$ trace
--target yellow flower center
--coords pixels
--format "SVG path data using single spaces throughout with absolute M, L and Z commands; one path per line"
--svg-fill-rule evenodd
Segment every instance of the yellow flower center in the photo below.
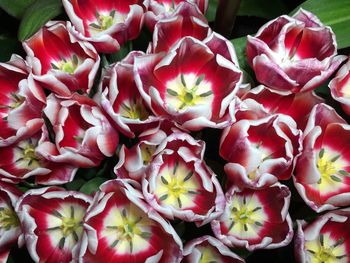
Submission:
M 325 149 L 321 149 L 319 153 L 317 161 L 316 166 L 318 169 L 320 174 L 320 178 L 318 182 L 318 184 L 322 186 L 327 185 L 331 185 L 338 184 L 342 182 L 344 176 L 349 176 L 348 172 L 344 170 L 340 169 L 345 165 L 341 162 L 340 157 L 340 155 L 335 155 L 334 153 L 330 153 L 330 151 L 325 152 Z
M 0 207 L 0 227 L 6 230 L 7 231 L 18 226 L 19 226 L 19 220 L 16 213 L 12 209 L 8 208 Z
M 62 236 L 59 242 L 59 249 L 63 249 L 64 246 L 68 237 L 72 236 L 73 240 L 76 242 L 80 241 L 79 240 L 79 236 L 80 234 L 81 236 L 83 224 L 82 219 L 83 216 L 80 212 L 78 216 L 75 214 L 75 210 L 73 206 L 70 206 L 70 214 L 71 215 L 67 216 L 62 215 L 59 211 L 55 210 L 52 213 L 53 216 L 60 219 L 61 223 L 60 225 L 53 227 L 47 228 L 47 231 L 58 231 L 60 232 Z
M 74 74 L 75 71 L 79 65 L 79 61 L 78 57 L 74 54 L 71 59 L 68 59 L 68 60 L 64 58 L 60 61 L 53 63 L 51 63 L 52 68 L 58 70 L 60 70 L 66 73 L 70 74 Z
M 263 225 L 260 221 L 258 217 L 256 217 L 257 215 L 261 213 L 262 208 L 261 206 L 257 206 L 255 207 L 246 203 L 246 197 L 242 197 L 242 202 L 240 206 L 233 205 L 231 209 L 231 218 L 230 218 L 232 221 L 230 225 L 228 230 L 231 231 L 231 230 L 235 225 L 241 229 L 245 230 L 243 231 L 248 231 L 248 228 L 252 227 L 253 225 L 257 226 L 261 226 Z
M 62 219 L 62 222 L 61 229 L 64 237 L 67 237 L 72 234 L 81 226 L 81 221 L 74 218 L 68 218 L 66 217 Z
M 22 96 L 15 93 L 10 93 L 10 95 L 11 101 L 9 105 L 1 104 L 0 105 L 0 109 L 15 109 L 19 107 L 25 101 L 25 97 Z M 6 117 L 2 118 L 5 120 L 6 120 Z
M 193 106 L 197 105 L 210 104 L 213 97 L 213 93 L 211 89 L 211 85 L 207 82 L 203 81 L 206 75 L 197 76 L 193 74 L 181 74 L 178 78 L 168 82 L 167 85 L 166 94 L 167 102 L 175 108 L 175 109 L 180 110 Z
M 146 165 L 150 163 L 152 159 L 154 153 L 156 149 L 156 147 L 151 145 L 148 145 L 144 143 L 140 146 L 142 158 L 143 160 L 143 164 Z
M 30 169 L 32 170 L 36 168 L 40 167 L 39 159 L 38 158 L 35 153 L 35 148 L 36 146 L 30 138 L 29 140 L 21 142 L 17 147 L 19 149 L 19 153 L 15 155 L 17 156 L 15 161 L 17 165 L 22 167 L 26 169 Z
M 126 102 L 121 103 L 120 109 L 120 113 L 123 117 L 131 119 L 138 119 L 142 121 L 147 119 L 149 115 L 148 111 L 146 109 L 143 104 L 141 99 L 138 100 L 134 99 L 133 103 L 124 103 Z
M 155 193 L 161 202 L 181 209 L 182 207 L 187 206 L 192 204 L 194 195 L 199 194 L 199 184 L 193 171 L 189 170 L 185 165 L 176 162 L 173 168 L 168 167 L 163 170 L 160 174 L 158 178 L 158 184 Z
M 150 238 L 151 238 L 152 234 L 143 230 L 150 226 L 150 221 L 142 216 L 140 214 L 137 210 L 129 210 L 129 212 L 126 208 L 118 209 L 119 216 L 114 217 L 118 220 L 114 220 L 114 224 L 106 226 L 107 230 L 115 232 L 116 236 L 116 240 L 115 238 L 110 245 L 112 248 L 117 247 L 122 250 L 126 250 L 128 246 L 129 253 L 134 253 L 134 244 L 138 244 L 143 243 Z
M 107 30 L 115 24 L 124 22 L 125 18 L 125 15 L 120 13 L 115 10 L 113 10 L 109 13 L 101 14 L 96 11 L 96 20 L 93 22 L 89 24 L 90 30 L 91 33 L 94 34 Z
M 198 263 L 209 263 L 220 262 L 217 260 L 221 257 L 220 256 L 212 247 L 207 247 L 199 249 L 201 253 L 201 256 Z
M 338 262 L 343 258 L 347 257 L 346 251 L 343 244 L 345 239 L 340 239 L 336 241 L 332 240 L 328 234 L 325 235 L 321 234 L 318 239 L 310 241 L 306 241 L 305 244 L 306 250 L 311 258 L 310 262 L 317 263 L 331 263 Z

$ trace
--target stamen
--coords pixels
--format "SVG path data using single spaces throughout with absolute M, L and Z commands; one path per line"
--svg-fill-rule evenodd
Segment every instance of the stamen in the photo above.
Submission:
M 167 180 L 162 176 L 161 175 L 161 180 L 163 184 L 168 185 L 169 184 Z
M 326 149 L 322 148 L 319 153 L 319 158 L 322 159 L 324 155 L 325 151 L 325 150 Z
M 112 248 L 116 247 L 119 241 L 118 239 L 116 240 L 111 244 L 111 248 Z
M 197 86 L 204 80 L 205 76 L 205 74 L 201 74 L 196 81 L 195 85 Z
M 185 79 L 183 74 L 181 72 L 180 77 L 182 85 L 186 88 L 187 87 Z
M 167 199 L 168 198 L 168 194 L 165 194 L 158 199 L 161 201 L 163 201 Z
M 176 162 L 173 169 L 173 175 L 175 175 L 178 167 L 179 163 L 177 160 Z
M 63 249 L 65 243 L 65 239 L 67 238 L 63 237 L 62 237 L 59 242 L 59 249 Z
M 212 91 L 208 91 L 199 95 L 201 97 L 206 97 L 211 95 L 214 93 Z
M 193 176 L 194 172 L 192 171 L 190 172 L 186 175 L 186 176 L 183 181 L 186 182 L 187 181 Z

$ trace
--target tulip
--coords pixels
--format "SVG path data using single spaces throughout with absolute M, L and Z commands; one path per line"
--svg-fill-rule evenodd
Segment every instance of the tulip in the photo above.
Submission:
M 114 0 L 86 1 L 72 0 L 63 0 L 63 5 L 67 14 L 75 28 L 73 34 L 79 39 L 89 42 L 95 47 L 98 52 L 111 53 L 119 51 L 121 46 L 129 40 L 135 39 L 139 34 L 143 24 L 143 7 L 139 2 L 139 0 L 122 0 L 124 1 Z
M 90 44 L 79 40 L 71 33 L 72 27 L 69 22 L 51 21 L 44 26 L 34 35 L 23 43 L 24 48 L 27 53 L 27 60 L 33 74 L 34 79 L 38 81 L 45 87 L 57 94 L 63 96 L 70 96 L 74 91 L 82 94 L 89 94 L 94 82 L 95 77 L 99 67 L 100 59 L 94 47 Z
M 314 15 L 306 10 L 301 9 L 292 17 L 284 15 L 269 22 L 262 27 L 255 36 L 248 36 L 246 53 L 249 64 L 253 69 L 259 82 L 274 90 L 281 91 L 287 94 L 310 91 L 316 88 L 327 80 L 343 61 L 347 58 L 341 55 L 337 56 L 337 47 L 335 35 L 330 27 L 323 25 L 319 19 Z

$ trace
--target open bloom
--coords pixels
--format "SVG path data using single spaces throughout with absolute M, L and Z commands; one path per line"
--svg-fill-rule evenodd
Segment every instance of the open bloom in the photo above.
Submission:
M 14 208 L 18 199 L 23 193 L 13 186 L 5 183 L 0 182 L 0 262 L 7 262 L 7 258 L 9 254 L 11 248 L 17 241 L 19 246 L 22 245 L 23 241 L 21 234 L 22 234 L 20 223 Z
M 308 92 L 297 94 L 291 94 L 287 95 L 282 92 L 272 90 L 267 87 L 261 85 L 244 94 L 241 99 L 244 101 L 248 99 L 252 99 L 261 104 L 266 111 L 271 114 L 278 113 L 288 115 L 294 119 L 299 129 L 304 130 L 310 113 L 313 107 L 317 104 L 323 102 L 322 98 L 317 96 L 314 92 Z
M 136 85 L 133 72 L 134 57 L 143 55 L 143 52 L 139 52 L 135 51 L 130 53 L 125 59 L 106 70 L 102 79 L 99 90 L 94 99 L 96 101 L 100 104 L 102 109 L 108 114 L 110 118 L 116 125 L 123 134 L 129 137 L 135 137 L 135 134 L 139 134 L 145 130 L 153 127 L 157 127 L 159 122 L 159 117 L 154 116 L 144 101 L 139 92 Z
M 115 0 L 87 1 L 71 0 L 63 0 L 63 4 L 67 14 L 69 17 L 77 32 L 73 32 L 79 39 L 90 42 L 95 47 L 98 52 L 109 53 L 117 52 L 123 44 L 129 40 L 134 39 L 138 36 L 143 24 L 143 7 L 139 4 L 140 0 L 125 0 L 121 1 Z
M 253 188 L 262 187 L 267 183 L 271 184 L 275 183 L 277 179 L 282 180 L 286 180 L 290 178 L 295 163 L 293 158 L 299 154 L 301 146 L 301 132 L 296 129 L 296 124 L 290 117 L 283 115 L 273 115 L 261 119 L 253 120 L 249 120 L 243 119 L 238 121 L 231 126 L 226 128 L 223 132 L 220 144 L 220 155 L 230 163 L 224 167 L 230 182 L 241 187 L 248 186 Z
M 335 262 L 340 263 L 344 263 L 349 262 L 350 246 L 350 235 L 349 237 L 350 229 L 350 218 L 349 220 L 350 213 L 350 209 L 343 209 L 339 210 L 333 211 L 319 217 L 309 225 L 304 221 L 297 221 L 298 227 L 295 237 L 295 250 L 296 262 L 301 263 L 307 262 L 324 263 L 331 263 Z
M 36 151 L 40 144 L 48 140 L 49 135 L 45 126 L 43 126 L 41 131 L 38 132 L 30 137 L 23 140 L 15 144 L 2 148 L 0 152 L 0 180 L 15 183 L 25 180 L 30 177 L 35 177 L 35 182 L 38 184 L 52 185 L 66 183 L 72 180 L 78 168 L 68 163 L 59 163 L 61 164 L 54 163 L 46 159 Z
M 99 67 L 100 59 L 96 51 L 91 44 L 78 40 L 70 32 L 72 25 L 68 22 L 66 23 L 58 21 L 53 22 L 49 22 L 34 35 L 23 43 L 24 48 L 27 53 L 27 60 L 32 71 L 34 78 L 46 87 L 55 93 L 64 96 L 69 96 L 72 92 L 89 93 L 94 81 L 95 76 Z
M 84 218 L 86 211 L 92 200 L 90 196 L 77 192 L 69 191 L 56 187 L 51 187 L 32 190 L 27 191 L 19 200 L 16 206 L 16 211 L 21 222 L 25 237 L 26 244 L 28 251 L 35 262 L 77 262 L 83 233 Z
M 225 246 L 222 242 L 211 236 L 202 236 L 204 237 L 197 238 L 188 242 L 185 247 L 183 252 L 184 258 L 182 262 L 187 263 L 215 262 L 226 263 L 242 263 L 245 261 L 234 253 L 229 250 L 229 248 Z
M 330 107 L 324 104 L 319 104 L 314 107 L 310 115 L 308 123 L 304 133 L 303 146 L 303 150 L 297 161 L 294 180 L 295 186 L 301 196 L 308 205 L 313 209 L 318 212 L 336 208 L 340 206 L 346 206 L 350 205 L 350 158 L 348 149 L 350 146 L 350 126 Z
M 118 178 L 128 179 L 132 179 L 140 183 L 146 172 L 151 162 L 155 156 L 155 152 L 157 148 L 168 136 L 174 132 L 179 132 L 179 128 L 175 127 L 175 123 L 168 121 L 164 120 L 159 123 L 157 127 L 149 129 L 144 131 L 138 136 L 139 142 L 135 145 L 130 148 L 128 148 L 123 144 L 119 152 L 119 160 L 114 169 L 114 173 L 116 174 Z
M 212 32 L 204 15 L 200 12 L 196 6 L 187 2 L 182 2 L 178 7 L 174 13 L 168 17 L 160 20 L 155 26 L 153 34 L 153 40 L 149 48 L 148 53 L 155 53 L 163 51 L 168 52 L 174 44 L 182 38 L 186 36 L 191 36 L 197 39 L 202 40 L 209 36 L 211 32 Z
M 257 190 L 247 189 L 243 190 L 239 190 L 233 187 L 226 193 L 226 207 L 222 216 L 212 222 L 212 228 L 216 237 L 229 247 L 244 247 L 250 251 L 257 249 L 271 249 L 285 246 L 289 244 L 293 236 L 292 222 L 288 212 L 291 194 L 288 188 L 281 184 L 277 183 L 269 187 Z
M 194 222 L 199 226 L 207 223 L 220 216 L 224 208 L 224 196 L 220 185 L 214 173 L 206 165 L 203 160 L 204 148 L 204 142 L 195 140 L 189 135 L 185 133 L 174 133 L 161 143 L 155 151 L 155 156 L 150 165 L 142 182 L 143 193 L 148 203 L 156 210 L 166 217 L 170 219 L 178 218 L 190 222 Z
M 20 140 L 31 136 L 41 129 L 43 122 L 41 114 L 46 102 L 46 97 L 43 90 L 33 78 L 30 74 L 28 77 L 28 67 L 23 59 L 14 55 L 8 63 L 0 63 L 0 81 L 1 85 L 0 98 L 0 147 L 7 146 L 17 142 Z
M 120 262 L 153 262 L 165 263 L 172 262 L 176 263 L 180 262 L 182 255 L 182 242 L 171 225 L 166 221 L 144 201 L 141 193 L 133 188 L 129 183 L 122 180 L 111 180 L 100 186 L 101 191 L 96 193 L 93 204 L 87 213 L 85 226 L 87 230 L 84 243 L 81 250 L 82 262 L 99 262 L 103 261 Z
M 348 60 L 348 62 L 340 68 L 340 69 L 337 73 L 334 79 L 333 78 L 329 84 L 329 85 L 331 92 L 332 97 L 339 102 L 340 102 L 342 107 L 347 114 L 350 115 L 350 60 Z
M 345 61 L 345 56 L 336 56 L 337 52 L 337 46 L 335 36 L 331 28 L 324 25 L 321 22 L 316 16 L 307 11 L 301 9 L 292 17 L 284 15 L 269 22 L 262 27 L 254 37 L 248 35 L 246 52 L 248 61 L 254 70 L 258 81 L 272 89 L 280 90 L 288 94 L 312 90 L 324 82 L 337 69 L 341 62 Z
M 50 161 L 58 163 L 68 163 L 80 167 L 90 167 L 97 166 L 105 156 L 112 156 L 118 144 L 118 134 L 111 125 L 106 117 L 94 101 L 86 97 L 78 96 L 74 96 L 70 99 L 60 99 L 52 94 L 47 99 L 47 105 L 44 112 L 53 128 L 54 137 L 52 142 L 48 140 L 40 144 L 40 146 L 36 151 Z
M 233 118 L 230 106 L 242 81 L 242 73 L 237 66 L 238 65 L 232 44 L 230 44 L 217 34 L 212 34 L 202 42 L 191 37 L 185 37 L 176 44 L 167 55 L 163 53 L 151 54 L 135 58 L 135 64 L 136 82 L 143 98 L 156 115 L 168 118 L 177 122 L 182 128 L 190 130 L 199 130 L 205 127 L 210 127 L 221 128 L 230 124 Z
M 208 7 L 208 0 L 145 0 L 144 3 L 148 10 L 145 14 L 145 22 L 149 29 L 153 32 L 154 27 L 158 21 L 165 19 L 175 13 L 176 13 L 179 8 L 181 8 L 182 3 L 187 2 L 185 3 L 190 3 L 200 10 L 200 12 L 204 15 Z

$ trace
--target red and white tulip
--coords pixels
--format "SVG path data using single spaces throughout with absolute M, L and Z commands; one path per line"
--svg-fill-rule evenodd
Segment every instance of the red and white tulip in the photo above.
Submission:
M 23 237 L 21 228 L 20 223 L 14 208 L 18 199 L 23 193 L 13 186 L 2 182 L 0 182 L 0 262 L 6 262 L 11 248 L 12 248 L 17 242 L 19 246 L 23 245 Z
M 33 74 L 34 79 L 40 82 L 45 87 L 57 94 L 63 96 L 69 96 L 74 92 L 85 94 L 89 94 L 94 82 L 95 77 L 99 67 L 100 61 L 99 55 L 91 44 L 79 40 L 71 33 L 72 27 L 69 22 L 56 21 L 54 22 L 50 21 L 44 26 L 33 36 L 22 44 L 27 53 L 27 60 Z
M 79 257 L 79 251 L 82 244 L 82 238 L 84 230 L 84 219 L 86 211 L 93 199 L 89 196 L 78 192 L 66 191 L 62 188 L 54 187 L 31 190 L 27 191 L 18 201 L 16 208 L 22 227 L 24 233 L 26 245 L 29 253 L 35 262 L 77 262 Z
M 230 124 L 233 118 L 232 114 L 235 95 L 242 81 L 243 74 L 238 67 L 233 47 L 229 42 L 216 34 L 213 34 L 202 42 L 191 37 L 185 37 L 176 44 L 166 56 L 162 53 L 145 55 L 145 56 L 135 58 L 135 64 L 136 82 L 142 97 L 156 115 L 173 120 L 179 124 L 181 128 L 191 130 L 199 130 L 205 127 L 222 128 Z
M 38 132 L 30 137 L 12 145 L 2 148 L 0 152 L 0 181 L 4 181 L 12 183 L 17 183 L 34 176 L 36 184 L 53 185 L 66 183 L 72 181 L 78 168 L 68 163 L 63 163 L 59 164 L 51 162 L 45 159 L 46 156 L 41 155 L 36 151 L 40 144 L 48 140 L 49 135 L 47 129 L 43 125 L 42 131 Z
M 221 215 L 224 208 L 224 196 L 217 177 L 203 161 L 204 147 L 203 141 L 196 141 L 189 135 L 185 133 L 174 133 L 167 138 L 155 151 L 155 156 L 150 165 L 142 182 L 142 189 L 146 200 L 154 209 L 170 219 L 178 218 L 185 221 L 194 222 L 199 226 L 206 224 Z
M 184 248 L 184 252 L 183 253 L 184 257 L 182 262 L 187 263 L 215 262 L 220 263 L 241 263 L 245 262 L 244 260 L 234 253 L 220 241 L 215 238 L 211 236 L 202 236 L 204 237 L 197 238 L 188 242 Z
M 69 163 L 78 167 L 90 167 L 97 166 L 105 156 L 112 156 L 117 148 L 118 142 L 118 133 L 111 125 L 107 118 L 93 100 L 79 96 L 75 96 L 70 99 L 61 99 L 51 94 L 47 99 L 47 106 L 43 111 L 52 125 L 54 134 L 53 142 L 48 140 L 40 144 L 40 146 L 36 151 L 48 160 L 57 163 Z
M 258 249 L 272 249 L 285 246 L 289 244 L 293 236 L 293 232 L 292 221 L 288 212 L 291 194 L 288 188 L 281 184 L 277 183 L 269 187 L 255 190 L 251 189 L 239 190 L 233 186 L 226 194 L 226 207 L 222 216 L 212 222 L 212 228 L 216 237 L 226 245 L 230 247 L 243 247 L 250 251 Z
M 244 95 L 242 96 L 242 100 L 252 99 L 261 104 L 266 111 L 271 114 L 279 113 L 287 115 L 293 118 L 297 124 L 299 129 L 304 130 L 310 113 L 312 109 L 315 105 L 323 102 L 324 100 L 313 92 L 307 92 L 299 94 L 292 94 L 286 95 L 281 92 L 270 89 L 262 85 L 252 89 Z
M 134 139 L 135 134 L 139 134 L 148 129 L 153 128 L 158 126 L 160 120 L 159 117 L 154 116 L 144 101 L 139 92 L 136 85 L 133 72 L 133 65 L 135 57 L 143 55 L 143 52 L 138 52 L 136 51 L 129 54 L 125 59 L 109 68 L 105 73 L 99 86 L 99 90 L 94 99 L 100 104 L 102 109 L 107 113 L 110 118 L 123 134 Z
M 294 179 L 295 186 L 300 195 L 309 206 L 317 212 L 321 212 L 342 206 L 346 206 L 350 205 L 350 157 L 347 149 L 350 147 L 350 126 L 330 107 L 324 104 L 319 104 L 314 107 L 310 115 L 309 120 L 304 133 L 303 146 L 303 150 L 297 161 Z
M 179 130 L 174 123 L 164 120 L 159 123 L 157 127 L 143 131 L 138 137 L 139 141 L 137 144 L 130 148 L 128 148 L 123 144 L 119 152 L 119 160 L 114 169 L 114 173 L 116 174 L 118 178 L 127 179 L 131 179 L 141 183 L 144 176 L 151 162 L 155 156 L 155 152 L 158 146 L 171 134 L 175 132 L 179 132 Z
M 156 24 L 160 21 L 169 17 L 170 17 L 180 9 L 182 8 L 183 3 L 188 3 L 195 6 L 195 8 L 204 15 L 208 7 L 208 0 L 144 0 L 144 4 L 147 8 L 148 11 L 145 14 L 145 22 L 148 28 L 153 31 Z
M 179 263 L 182 257 L 182 244 L 181 240 L 169 222 L 166 221 L 145 202 L 141 193 L 135 189 L 126 181 L 117 179 L 109 181 L 100 186 L 101 191 L 96 193 L 93 204 L 87 213 L 85 226 L 87 230 L 87 234 L 84 238 L 84 245 L 81 250 L 82 262 L 99 262 L 103 261 L 124 262 L 153 262 L 166 263 L 170 262 Z
M 209 36 L 212 32 L 205 17 L 199 10 L 196 5 L 191 4 L 187 2 L 182 2 L 178 7 L 175 12 L 168 17 L 160 20 L 155 26 L 153 34 L 153 41 L 149 48 L 148 53 L 157 53 L 163 51 L 168 52 L 174 44 L 187 35 L 200 40 L 203 40 Z
M 348 62 L 341 67 L 337 73 L 334 79 L 333 78 L 329 84 L 329 85 L 331 92 L 332 97 L 340 103 L 345 112 L 349 115 L 350 115 L 350 60 L 348 60 Z
M 272 184 L 279 180 L 286 180 L 290 178 L 295 164 L 294 157 L 299 154 L 301 147 L 301 131 L 296 128 L 296 124 L 291 118 L 285 115 L 275 115 L 255 120 L 242 119 L 236 122 L 230 127 L 226 128 L 223 132 L 220 144 L 220 155 L 229 162 L 225 167 L 229 182 L 235 185 L 242 187 L 256 188 L 263 187 L 267 184 Z
M 135 39 L 139 35 L 143 22 L 143 7 L 139 0 L 122 0 L 124 1 L 114 0 L 84 1 L 74 0 L 63 0 L 63 4 L 66 12 L 75 28 L 74 33 L 81 40 L 89 42 L 95 47 L 98 52 L 107 53 L 111 53 L 119 51 L 120 47 L 129 40 Z
M 8 146 L 32 135 L 39 131 L 44 123 L 41 117 L 41 114 L 46 102 L 46 97 L 41 87 L 34 81 L 32 76 L 28 74 L 28 67 L 23 59 L 14 55 L 8 63 L 0 63 L 0 80 L 1 84 L 0 99 L 0 124 L 1 128 L 0 133 L 0 147 Z
M 248 61 L 254 71 L 259 82 L 275 90 L 282 91 L 287 94 L 309 91 L 314 89 L 328 79 L 331 75 L 345 59 L 345 56 L 337 56 L 337 46 L 335 35 L 330 27 L 326 26 L 314 15 L 306 10 L 301 9 L 292 17 L 284 15 L 269 22 L 262 27 L 254 37 L 248 35 L 246 52 Z
M 345 263 L 350 261 L 349 257 L 350 251 L 350 238 L 349 234 L 350 218 L 349 220 L 350 212 L 348 208 L 330 212 L 319 217 L 313 222 L 309 224 L 302 220 L 297 220 L 298 228 L 295 237 L 295 252 L 296 262 L 300 263 L 309 262 L 331 263 L 335 262 L 340 263 Z

